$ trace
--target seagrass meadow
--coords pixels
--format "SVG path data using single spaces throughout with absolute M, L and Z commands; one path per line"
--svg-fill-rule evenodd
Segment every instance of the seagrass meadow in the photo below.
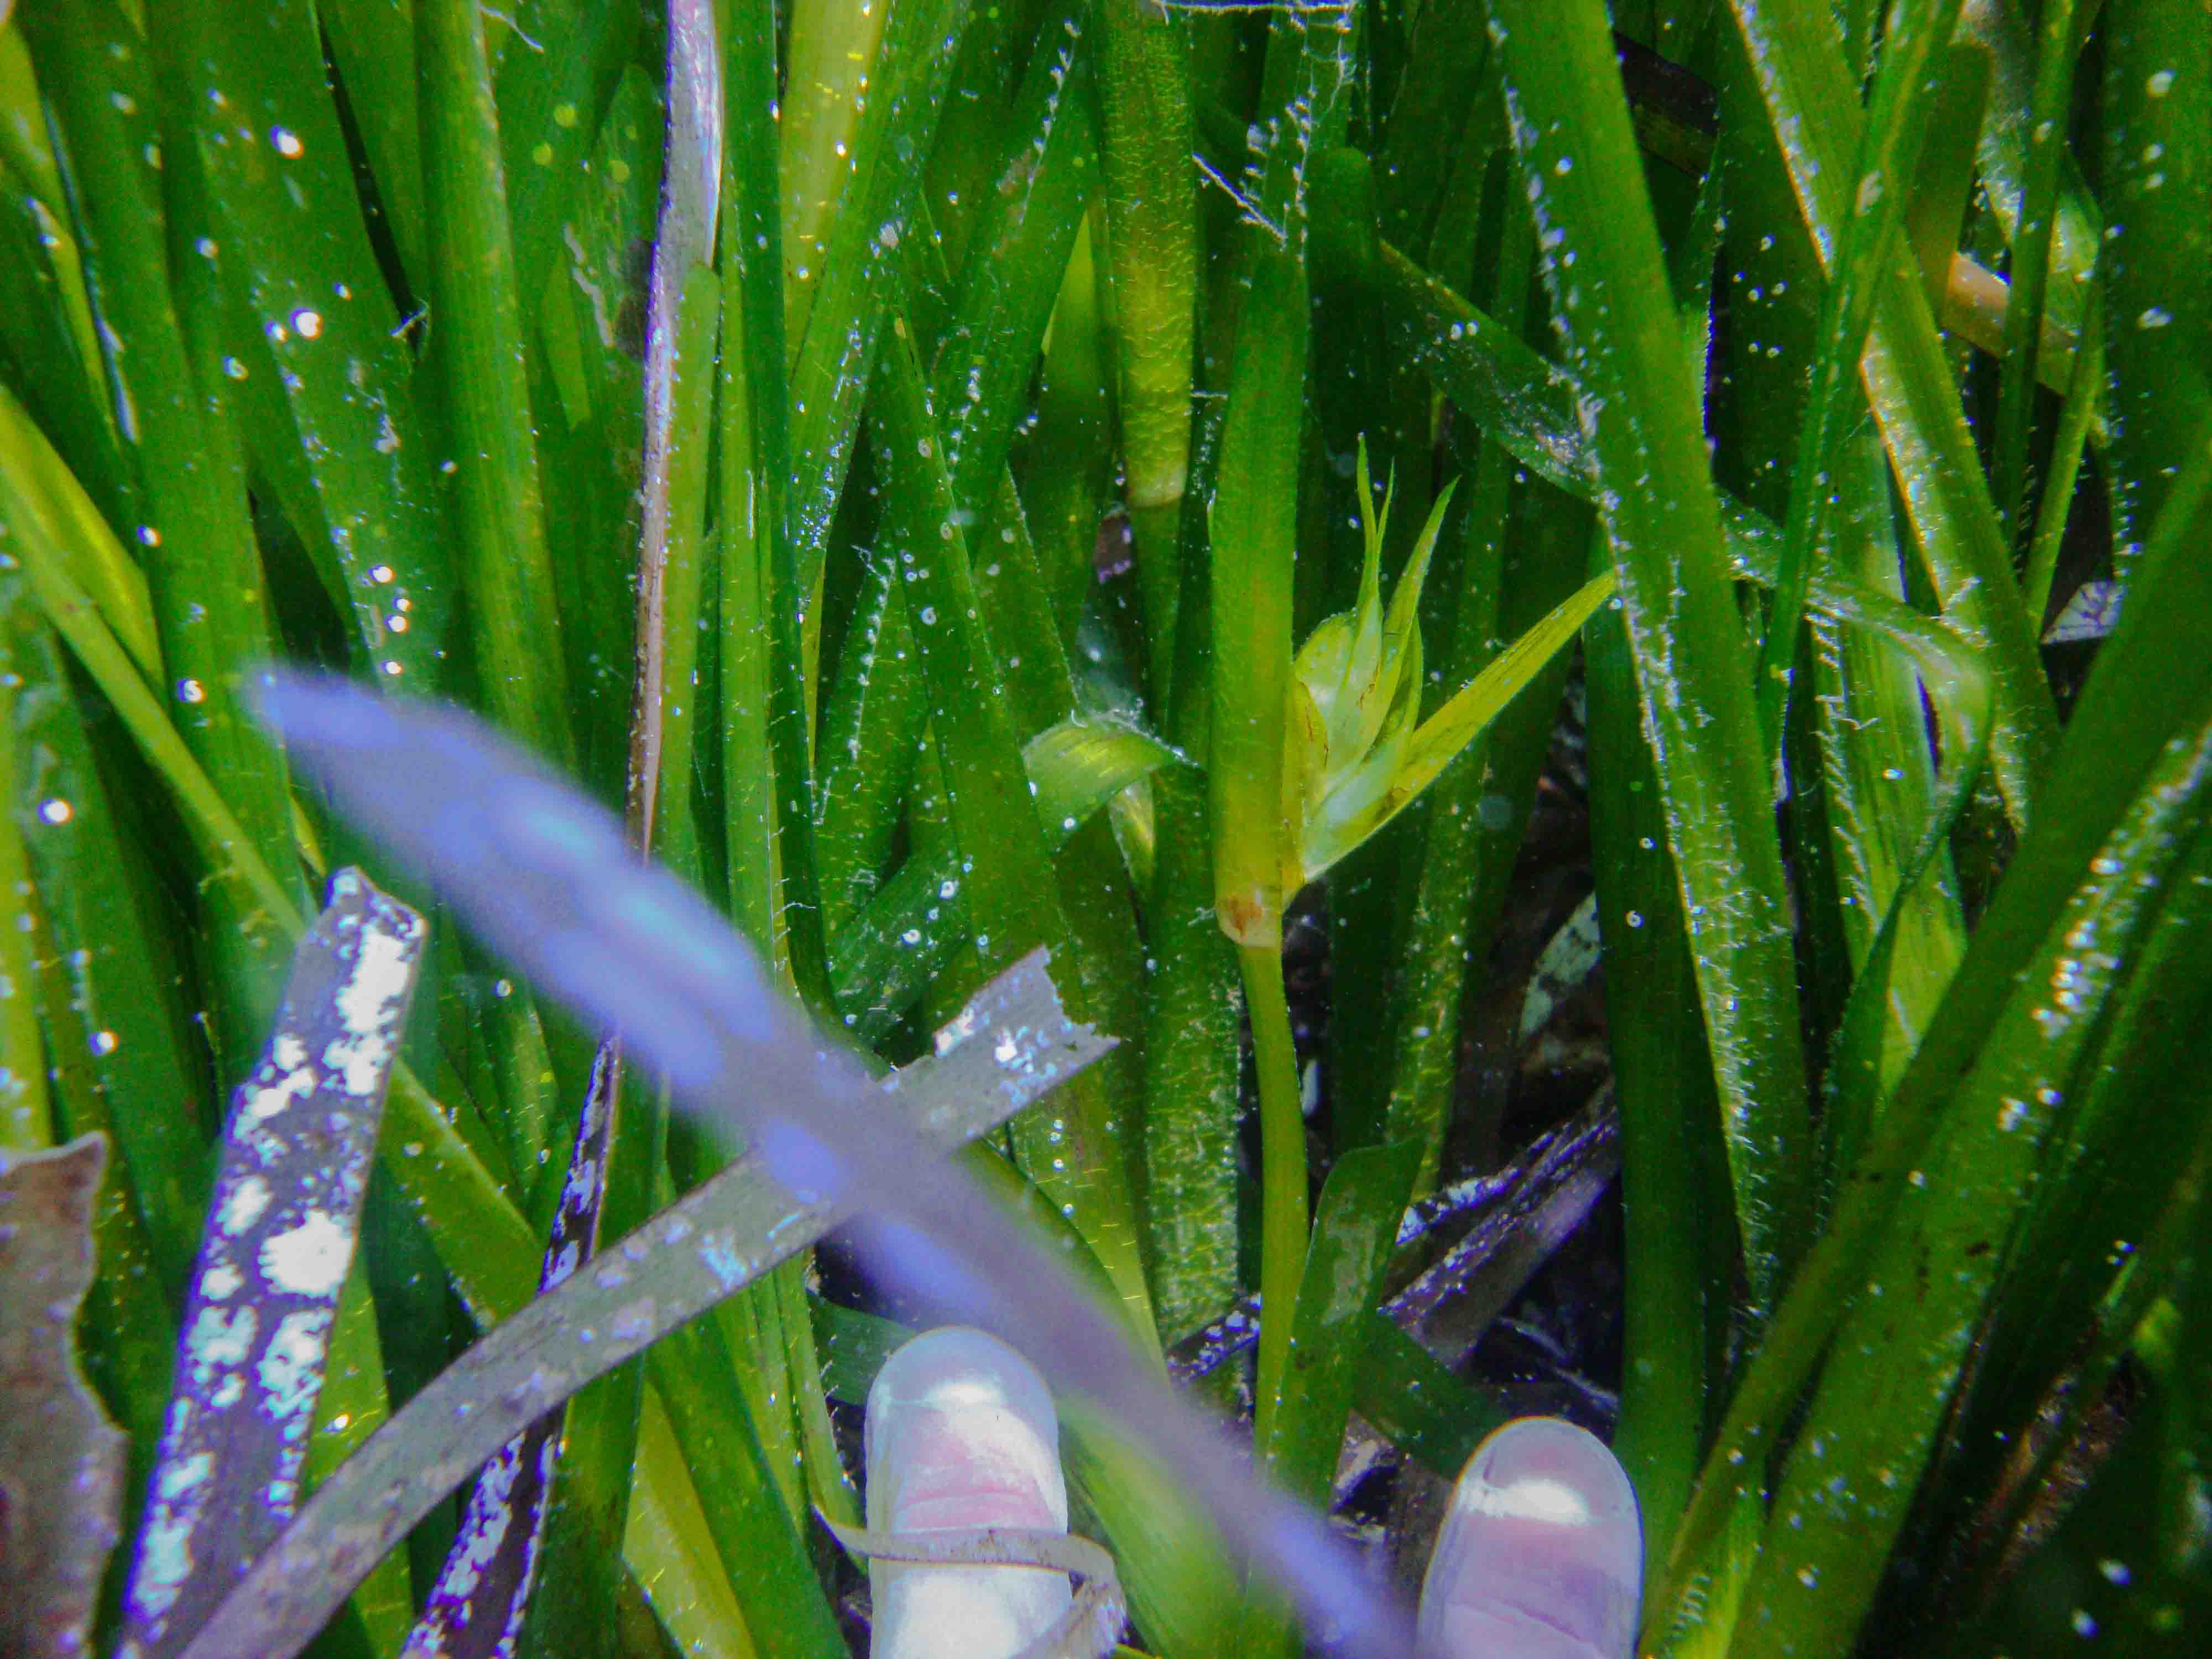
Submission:
M 838 1659 L 869 1640 L 859 1458 L 859 1407 L 890 1350 L 947 1314 L 1003 1328 L 1054 1382 L 1080 1559 L 1127 1623 L 1050 1651 L 1223 1659 L 1391 1650 L 1452 1476 L 1492 1428 L 1540 1412 L 1602 1433 L 1637 1487 L 1646 1555 L 1639 1652 L 1691 1659 L 2212 1651 L 2212 10 L 2192 0 L 0 0 L 0 1656 Z

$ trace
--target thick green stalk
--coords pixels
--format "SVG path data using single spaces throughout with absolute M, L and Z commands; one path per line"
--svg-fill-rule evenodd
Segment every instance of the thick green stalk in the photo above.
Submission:
M 1222 1313 L 1237 1295 L 1237 1030 L 1242 1006 L 1233 950 L 1211 916 L 1212 883 L 1202 780 L 1177 768 L 1155 774 L 1152 787 L 1160 847 L 1150 897 L 1148 947 L 1158 965 L 1147 981 L 1146 1106 L 1144 1118 L 1146 1212 L 1154 1296 L 1163 1341 L 1174 1342 Z
M 1212 511 L 1213 592 L 1224 600 L 1213 607 L 1213 692 L 1208 768 L 1214 829 L 1216 908 L 1222 927 L 1240 946 L 1280 948 L 1285 860 L 1292 832 L 1284 819 L 1284 728 L 1291 683 L 1292 572 L 1297 531 L 1298 442 L 1308 337 L 1304 175 L 1310 153 L 1336 117 L 1339 94 L 1348 74 L 1349 14 L 1321 9 L 1278 12 L 1272 28 L 1249 197 L 1241 230 L 1241 291 L 1216 501 Z
M 1262 1202 L 1261 1278 L 1261 1319 L 1258 1350 L 1254 1444 L 1263 1460 L 1274 1456 L 1275 1431 L 1288 1382 L 1291 1348 L 1309 1225 L 1305 1138 L 1297 1066 L 1284 988 L 1280 947 L 1245 945 L 1238 952 L 1243 981 L 1250 1012 L 1260 1097 Z
M 1262 1105 L 1262 1333 L 1257 1381 L 1258 1446 L 1263 1458 L 1272 1451 L 1272 1427 L 1284 1389 L 1307 1227 L 1306 1168 L 1297 1066 L 1281 980 L 1282 912 L 1296 830 L 1285 820 L 1285 732 L 1291 673 L 1291 622 L 1301 411 L 1308 343 L 1304 173 L 1315 137 L 1333 125 L 1347 70 L 1349 13 L 1288 10 L 1274 15 L 1255 142 L 1256 184 L 1241 229 L 1243 281 L 1212 526 L 1212 672 L 1208 760 L 1216 916 L 1238 951 L 1258 1057 Z
M 1279 948 L 1284 890 L 1283 730 L 1291 665 L 1291 569 L 1295 542 L 1296 450 L 1279 417 L 1296 408 L 1303 380 L 1304 281 L 1297 264 L 1277 250 L 1264 247 L 1255 253 L 1253 282 L 1244 295 L 1213 533 L 1215 590 L 1240 599 L 1214 609 L 1215 683 L 1209 773 L 1214 824 L 1216 904 L 1224 929 L 1241 945 Z
M 1174 1340 L 1221 1312 L 1238 1293 L 1237 1135 L 1243 1007 L 1237 953 L 1215 921 L 1205 781 L 1194 772 L 1164 768 L 1152 783 L 1159 849 L 1147 906 L 1148 947 L 1157 963 L 1147 981 L 1146 1091 L 1144 1117 L 1146 1189 L 1153 1284 L 1163 1340 Z M 1211 562 L 1203 502 L 1212 495 L 1220 422 L 1218 413 L 1199 424 L 1178 550 L 1181 587 L 1168 733 L 1187 753 L 1202 758 L 1211 718 Z

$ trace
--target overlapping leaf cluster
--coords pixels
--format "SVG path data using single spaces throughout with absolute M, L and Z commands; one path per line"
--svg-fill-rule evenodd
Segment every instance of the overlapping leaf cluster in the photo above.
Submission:
M 1069 1014 L 1120 1042 L 969 1162 L 1080 1267 L 1148 1356 L 1219 1338 L 1261 1293 L 1254 1431 L 1287 1484 L 1320 1500 L 1350 1412 L 1439 1465 L 1500 1407 L 1378 1310 L 1426 1261 L 1399 1212 L 1503 1149 L 1515 1054 L 1481 1011 L 1521 1002 L 1493 951 L 1564 704 L 1586 745 L 1547 786 L 1587 817 L 1626 1222 L 1619 1431 L 1651 1542 L 1646 1646 L 1700 1652 L 2012 1650 L 2094 1631 L 2147 1650 L 2203 1644 L 2211 1120 L 2191 1046 L 2207 1009 L 2212 483 L 2212 32 L 2188 0 L 1737 0 L 1161 7 L 1145 0 L 674 0 L 669 6 L 452 0 L 64 0 L 15 7 L 0 42 L 0 1148 L 109 1138 L 80 1344 L 89 1382 L 129 1438 L 125 1529 L 148 1514 L 179 1340 L 206 1341 L 204 1230 L 236 1214 L 233 1094 L 270 1042 L 288 966 L 329 872 L 359 863 L 429 925 L 343 1279 L 321 1287 L 297 1482 L 308 1493 L 576 1253 L 721 1180 L 729 1148 L 635 1077 L 586 1121 L 617 1060 L 304 789 L 247 712 L 250 671 L 282 656 L 473 708 L 595 795 L 752 939 L 781 987 L 886 1066 L 915 1060 L 985 984 L 1045 945 Z M 835 1654 L 839 1577 L 808 1512 L 855 1520 L 823 1380 L 863 1390 L 881 1324 L 825 1302 L 794 1260 L 577 1394 L 548 1443 L 540 1588 L 453 1638 L 555 1651 Z M 1071 1466 L 1151 1652 L 1279 1651 L 1280 1611 L 1224 1596 L 1218 1540 L 1163 1475 L 1103 1432 L 1074 1437 Z M 438 1583 L 462 1516 L 436 1493 L 319 1639 L 327 1653 L 398 1653 Z M 1333 969 L 1326 1037 L 1295 1036 L 1281 969 L 1285 919 L 1316 884 Z M 123 1612 L 122 1578 L 178 1566 L 141 1525 L 122 1551 L 99 1626 L 173 1651 L 193 1633 Z M 1534 1158 L 1498 1231 L 1526 1240 L 1579 1212 Z M 1488 1309 L 1542 1258 L 1533 1245 L 1468 1293 Z

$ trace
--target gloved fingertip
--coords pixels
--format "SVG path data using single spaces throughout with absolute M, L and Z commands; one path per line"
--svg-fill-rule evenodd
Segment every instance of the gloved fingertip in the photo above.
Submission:
M 986 1332 L 945 1326 L 908 1342 L 886 1362 L 869 1392 L 865 1434 L 868 1525 L 880 1530 L 912 1533 L 995 1526 L 1065 1532 L 1068 1509 L 1052 1395 L 1035 1368 L 1019 1352 Z M 874 1620 L 872 1659 L 985 1659 L 1016 1652 L 1048 1626 L 1069 1606 L 1069 1584 L 1064 1573 L 1018 1568 L 916 1565 L 878 1561 L 870 1564 Z
M 1504 1426 L 1478 1447 L 1460 1478 L 1429 1567 L 1422 1599 L 1421 1632 L 1437 1652 L 1489 1659 L 1625 1659 L 1633 1646 L 1642 1566 L 1641 1530 L 1633 1489 L 1618 1460 L 1596 1437 L 1558 1419 L 1523 1419 Z

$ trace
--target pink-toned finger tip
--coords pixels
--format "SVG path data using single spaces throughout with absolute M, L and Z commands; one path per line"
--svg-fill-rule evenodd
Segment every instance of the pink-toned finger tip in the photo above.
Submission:
M 1430 1565 L 1421 1601 L 1420 1632 L 1433 1652 L 1475 1659 L 1626 1659 L 1633 1648 L 1642 1570 L 1642 1532 L 1633 1490 L 1620 1464 L 1601 1441 L 1570 1424 L 1553 1419 L 1525 1419 L 1504 1425 L 1480 1444 L 1462 1472 Z
M 867 1519 L 871 1528 L 908 1533 L 999 1527 L 1065 1532 L 1067 1522 L 1066 1493 L 1058 1453 L 1056 1412 L 1043 1379 L 1021 1354 L 983 1331 L 945 1326 L 909 1341 L 888 1359 L 870 1391 L 865 1423 Z M 871 1564 L 874 1659 L 987 1659 L 1018 1651 L 1067 1609 L 1071 1591 L 1065 1574 L 1016 1568 L 922 1566 L 878 1561 Z

